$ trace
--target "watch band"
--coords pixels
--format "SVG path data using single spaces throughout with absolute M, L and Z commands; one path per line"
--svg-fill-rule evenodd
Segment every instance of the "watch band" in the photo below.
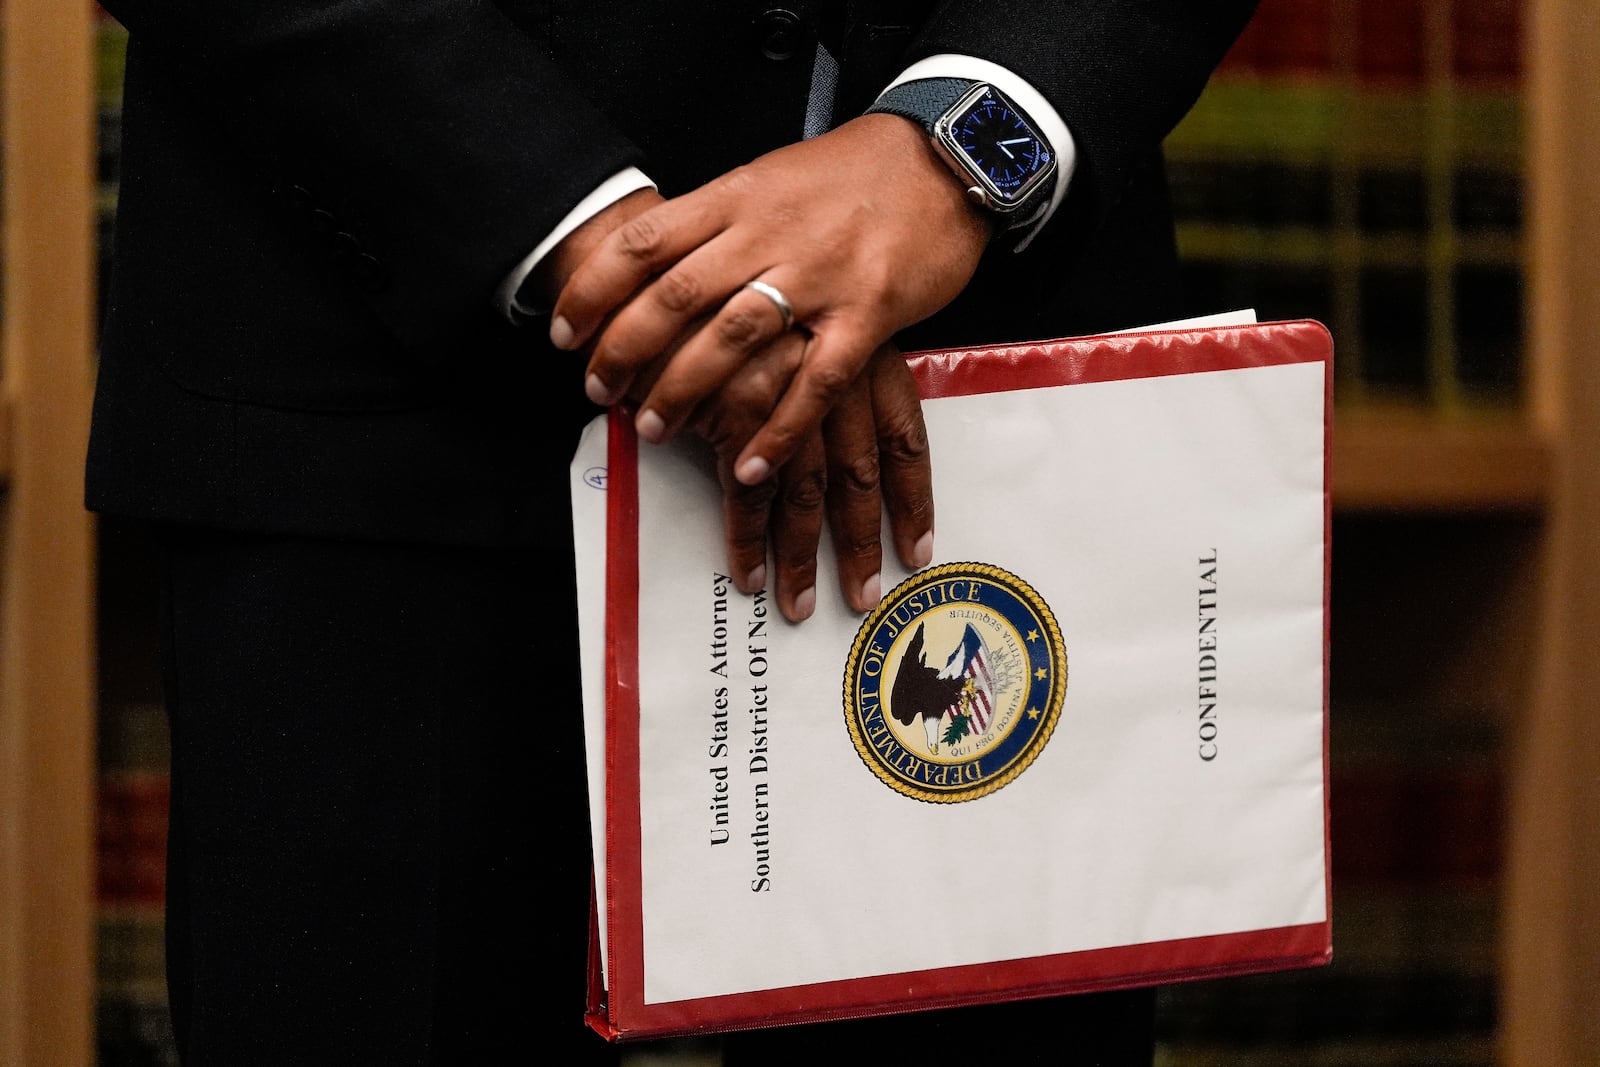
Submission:
M 976 80 L 953 77 L 938 77 L 903 82 L 885 91 L 876 102 L 867 109 L 868 113 L 880 112 L 894 114 L 919 122 L 931 134 L 936 121 L 976 84 Z

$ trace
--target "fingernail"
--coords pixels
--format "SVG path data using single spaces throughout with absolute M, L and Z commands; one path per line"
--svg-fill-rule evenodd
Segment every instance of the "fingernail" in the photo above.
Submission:
M 770 469 L 769 465 L 763 458 L 756 456 L 747 460 L 738 467 L 735 473 L 737 478 L 742 484 L 755 485 L 763 481 L 767 476 Z
M 860 593 L 861 601 L 869 608 L 878 604 L 881 599 L 881 578 L 879 573 L 875 573 L 863 582 Z
M 559 349 L 569 350 L 574 347 L 575 332 L 569 321 L 559 315 L 552 318 L 549 332 L 551 343 Z
M 664 421 L 659 414 L 651 409 L 644 409 L 637 417 L 635 427 L 639 436 L 653 443 L 659 443 L 663 436 L 666 428 Z
M 609 390 L 598 376 L 591 374 L 585 380 L 585 390 L 588 397 L 593 403 L 603 406 L 609 406 L 610 402 Z
M 930 529 L 919 539 L 913 549 L 910 561 L 910 565 L 914 568 L 920 568 L 928 565 L 931 561 L 933 553 L 933 533 Z
M 749 572 L 744 584 L 744 591 L 753 593 L 764 588 L 765 584 L 765 564 L 758 566 Z
M 793 609 L 796 621 L 803 621 L 809 618 L 814 613 L 816 597 L 815 586 L 810 586 L 803 590 L 795 597 Z

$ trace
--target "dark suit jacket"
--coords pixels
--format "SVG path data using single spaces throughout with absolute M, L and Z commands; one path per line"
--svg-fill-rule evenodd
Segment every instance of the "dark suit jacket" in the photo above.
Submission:
M 856 115 L 907 62 L 944 51 L 1000 62 L 1044 92 L 1074 132 L 1081 159 L 1069 195 L 1044 233 L 1022 254 L 993 249 L 961 299 L 901 338 L 908 348 L 1081 333 L 1155 320 L 1172 312 L 1176 261 L 1158 146 L 1188 108 L 1254 6 L 1244 0 L 1098 0 L 1009 2 L 882 0 L 775 6 L 729 0 L 364 0 L 246 3 L 233 0 L 106 0 L 131 33 L 124 98 L 122 178 L 87 480 L 89 506 L 109 513 L 258 530 L 547 546 L 565 553 L 551 509 L 565 510 L 565 472 L 578 429 L 596 412 L 581 396 L 582 359 L 550 348 L 541 328 L 509 325 L 491 303 L 496 284 L 592 187 L 625 165 L 640 164 L 672 196 L 800 135 L 817 34 L 826 34 L 842 59 L 836 119 Z

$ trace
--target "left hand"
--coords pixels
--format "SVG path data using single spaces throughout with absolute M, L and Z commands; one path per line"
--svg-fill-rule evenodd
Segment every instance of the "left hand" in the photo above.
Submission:
M 881 595 L 882 534 L 885 509 L 897 557 L 913 570 L 926 565 L 932 558 L 933 508 L 930 454 L 918 390 L 903 356 L 892 344 L 881 346 L 820 427 L 807 434 L 775 477 L 751 487 L 733 477 L 733 465 L 759 412 L 766 412 L 802 354 L 804 339 L 793 333 L 782 336 L 742 365 L 716 395 L 699 405 L 687 428 L 706 440 L 716 453 L 722 486 L 728 569 L 740 589 L 750 594 L 766 585 L 769 544 L 775 568 L 775 600 L 785 617 L 796 623 L 810 617 L 816 608 L 816 556 L 825 519 L 835 548 L 840 592 L 853 611 L 867 612 L 877 605 Z
M 860 117 L 826 134 L 776 150 L 693 191 L 648 210 L 610 233 L 570 276 L 553 309 L 552 340 L 570 350 L 593 343 L 587 381 L 591 398 L 606 405 L 628 393 L 632 380 L 687 332 L 688 337 L 648 388 L 635 422 L 642 438 L 660 442 L 684 425 L 700 403 L 731 379 L 744 361 L 784 331 L 778 310 L 765 296 L 741 287 L 755 278 L 779 288 L 793 304 L 796 324 L 810 334 L 801 361 L 773 407 L 759 412 L 756 428 L 732 462 L 732 474 L 742 485 L 758 484 L 795 454 L 877 351 L 894 333 L 942 308 L 966 286 L 991 235 L 991 223 L 935 153 L 924 131 L 898 116 L 875 114 Z

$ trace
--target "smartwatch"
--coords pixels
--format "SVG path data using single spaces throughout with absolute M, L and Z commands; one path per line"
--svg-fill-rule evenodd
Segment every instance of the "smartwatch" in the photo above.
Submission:
M 887 89 L 867 111 L 893 114 L 916 121 L 928 131 L 936 151 L 967 185 L 968 196 L 995 216 L 998 230 L 1014 229 L 1035 221 L 1048 205 L 1053 192 L 1056 160 L 1054 151 L 1027 114 L 994 85 L 962 78 L 929 78 L 904 82 Z

